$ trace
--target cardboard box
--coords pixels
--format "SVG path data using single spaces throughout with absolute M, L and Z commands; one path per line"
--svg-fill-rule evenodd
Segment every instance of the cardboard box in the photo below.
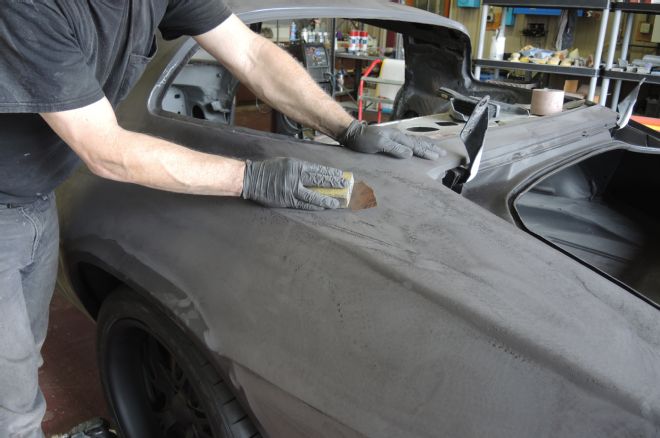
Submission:
M 578 87 L 577 94 L 581 95 L 584 99 L 588 95 L 589 87 L 589 85 L 585 84 Z M 593 102 L 598 103 L 599 103 L 599 99 L 601 91 L 601 87 L 596 87 L 595 95 L 593 101 Z
M 568 93 L 577 93 L 577 92 L 579 85 L 579 80 L 565 80 L 563 90 Z

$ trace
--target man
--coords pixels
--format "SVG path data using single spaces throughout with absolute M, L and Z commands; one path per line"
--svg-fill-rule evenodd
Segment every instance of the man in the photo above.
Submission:
M 342 171 L 292 159 L 272 159 L 259 162 L 246 162 L 193 151 L 168 141 L 125 130 L 117 125 L 113 108 L 126 96 L 155 50 L 155 32 L 158 27 L 167 40 L 188 34 L 261 98 L 294 119 L 336 138 L 346 147 L 362 153 L 386 153 L 399 158 L 418 156 L 435 160 L 440 152 L 433 144 L 386 129 L 381 129 L 356 122 L 309 78 L 299 64 L 278 47 L 249 30 L 220 0 L 0 0 L 0 199 L 0 438 L 23 438 L 43 437 L 40 426 L 45 410 L 45 401 L 38 387 L 38 369 L 41 364 L 40 350 L 46 335 L 49 304 L 56 274 L 58 239 L 58 227 L 52 192 L 82 159 L 92 172 L 102 177 L 174 192 L 224 196 L 240 196 L 267 206 L 315 210 L 338 207 L 337 201 L 306 189 L 304 185 L 343 186 Z

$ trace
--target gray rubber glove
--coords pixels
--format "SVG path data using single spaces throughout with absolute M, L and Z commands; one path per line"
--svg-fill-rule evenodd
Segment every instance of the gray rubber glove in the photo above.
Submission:
M 419 157 L 431 160 L 435 160 L 442 156 L 446 155 L 446 151 L 440 148 L 433 142 L 423 137 L 407 135 L 398 130 L 393 128 L 374 126 L 368 125 L 365 121 L 361 122 L 354 120 L 349 126 L 343 135 L 336 139 L 344 146 L 357 152 L 373 154 L 378 153 L 384 153 L 399 158 L 411 158 L 413 155 Z
M 241 196 L 245 199 L 251 200 L 268 207 L 284 207 L 308 210 L 318 210 L 339 208 L 339 200 L 318 193 L 308 189 L 304 186 L 314 187 L 343 188 L 346 184 L 341 170 L 290 158 L 275 158 L 263 161 L 246 161 L 243 188 Z

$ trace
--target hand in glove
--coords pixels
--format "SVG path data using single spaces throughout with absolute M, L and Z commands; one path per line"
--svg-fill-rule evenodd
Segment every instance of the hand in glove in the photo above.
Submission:
M 303 186 L 314 187 L 343 188 L 346 184 L 341 170 L 290 158 L 276 158 L 263 161 L 246 161 L 243 186 L 242 197 L 251 200 L 268 207 L 284 207 L 308 210 L 318 210 L 339 208 L 339 200 L 317 193 Z
M 371 126 L 364 122 L 353 120 L 343 135 L 337 139 L 344 146 L 357 152 L 373 154 L 382 152 L 398 158 L 409 158 L 414 155 L 426 159 L 435 160 L 442 156 L 446 155 L 446 151 L 440 148 L 431 141 L 423 137 L 407 135 L 396 129 L 387 127 Z

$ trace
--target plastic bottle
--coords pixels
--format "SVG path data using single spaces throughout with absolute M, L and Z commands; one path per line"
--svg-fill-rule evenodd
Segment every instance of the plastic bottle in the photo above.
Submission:
M 296 41 L 297 37 L 297 26 L 295 21 L 294 20 L 291 24 L 290 31 L 290 37 L 289 39 L 291 42 Z
M 309 34 L 309 33 L 306 27 L 304 27 L 301 33 L 301 38 L 304 42 L 308 42 Z
M 490 52 L 490 59 L 495 60 L 503 60 L 504 53 L 505 49 L 505 44 L 506 38 L 502 35 L 494 35 L 492 38 Z

